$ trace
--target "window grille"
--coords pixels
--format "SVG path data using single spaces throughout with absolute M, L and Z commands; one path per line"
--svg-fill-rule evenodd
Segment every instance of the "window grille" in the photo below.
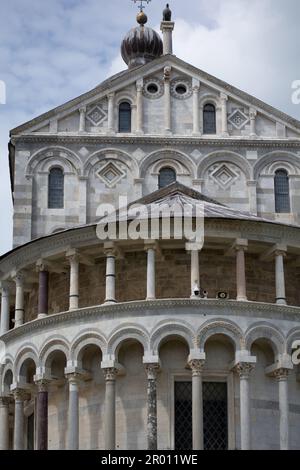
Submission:
M 210 104 L 206 104 L 204 107 L 203 114 L 203 133 L 206 134 L 216 134 L 216 110 L 214 105 Z
M 64 208 L 64 176 L 62 168 L 52 168 L 49 173 L 48 194 L 48 208 L 52 209 L 53 208 Z
M 286 170 L 278 170 L 275 174 L 274 184 L 275 188 L 275 209 L 276 213 L 290 213 L 290 197 L 289 178 L 288 174 Z
M 130 103 L 126 102 L 124 102 L 120 104 L 119 109 L 119 132 L 122 133 L 130 133 L 131 131 L 131 107 Z

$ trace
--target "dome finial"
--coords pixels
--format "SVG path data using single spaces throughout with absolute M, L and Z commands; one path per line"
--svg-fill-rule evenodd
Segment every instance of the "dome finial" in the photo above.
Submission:
M 143 5 L 143 1 L 144 2 L 148 4 L 152 1 L 150 0 L 131 0 L 135 3 L 140 2 L 140 6 L 139 4 L 138 7 L 140 10 L 136 17 L 138 24 L 140 24 L 142 26 L 146 24 L 148 20 L 148 18 L 146 14 L 144 12 L 145 6 Z

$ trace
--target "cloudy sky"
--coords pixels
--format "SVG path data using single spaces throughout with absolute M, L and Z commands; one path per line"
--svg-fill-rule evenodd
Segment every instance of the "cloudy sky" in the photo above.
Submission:
M 0 105 L 0 255 L 11 248 L 12 210 L 7 159 L 8 130 L 91 89 L 108 76 L 125 68 L 119 53 L 120 44 L 124 35 L 135 23 L 136 6 L 132 0 L 52 0 L 47 2 L 39 0 L 0 0 L 2 18 L 0 32 L 0 79 L 6 83 L 7 93 L 7 105 Z M 299 60 L 300 48 L 299 22 L 300 12 L 300 0 L 170 0 L 176 27 L 174 35 L 174 53 L 179 57 L 300 119 L 300 105 L 291 104 L 291 85 L 294 80 L 300 80 Z M 150 25 L 158 29 L 165 0 L 153 0 L 147 9 Z

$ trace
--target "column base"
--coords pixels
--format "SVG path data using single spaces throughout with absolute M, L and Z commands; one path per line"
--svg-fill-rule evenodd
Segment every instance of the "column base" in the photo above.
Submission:
M 194 137 L 201 137 L 202 135 L 200 131 L 198 132 L 193 132 L 192 135 Z
M 104 304 L 102 305 L 112 305 L 117 303 L 117 301 L 112 299 L 108 299 L 110 300 L 105 300 Z
M 248 302 L 248 299 L 245 297 L 237 297 L 236 300 L 242 302 Z
M 156 300 L 156 297 L 148 297 L 147 296 L 146 301 L 151 301 Z
M 45 314 L 38 314 L 38 319 L 42 319 L 47 317 L 49 315 Z
M 284 298 L 277 298 L 276 300 L 276 304 L 279 305 L 287 305 L 287 300 Z

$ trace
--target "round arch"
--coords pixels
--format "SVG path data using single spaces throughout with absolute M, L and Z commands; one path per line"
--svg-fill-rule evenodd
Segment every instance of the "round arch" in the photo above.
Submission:
M 288 333 L 286 343 L 286 352 L 289 354 L 293 353 L 292 352 L 292 346 L 294 341 L 300 341 L 300 329 L 299 327 L 295 327 L 297 328 L 294 328 Z
M 193 330 L 190 325 L 179 322 L 174 322 L 174 320 L 170 319 L 163 324 L 157 327 L 152 333 L 150 337 L 150 354 L 155 356 L 159 356 L 159 350 L 162 342 L 172 337 L 179 338 L 185 342 L 191 352 L 195 347 L 195 335 Z
M 94 346 L 98 347 L 103 356 L 106 352 L 106 346 L 107 342 L 105 337 L 99 332 L 95 330 L 84 330 L 75 338 L 71 345 L 70 350 L 70 359 L 74 364 L 79 366 L 82 362 L 82 358 L 85 348 L 89 346 Z
M 14 376 L 17 381 L 21 371 L 22 366 L 28 359 L 32 360 L 35 364 L 36 368 L 38 367 L 39 362 L 38 357 L 38 353 L 35 347 L 31 344 L 26 344 L 22 346 L 22 347 L 16 355 L 16 357 L 14 363 Z
M 274 151 L 266 154 L 258 160 L 254 166 L 254 179 L 257 180 L 262 173 L 269 175 L 274 175 L 275 171 L 281 168 L 287 170 L 289 174 L 289 176 L 294 175 L 300 175 L 299 156 L 295 155 L 294 153 L 286 151 Z
M 75 173 L 79 176 L 83 175 L 82 174 L 82 162 L 76 153 L 66 148 L 57 146 L 51 147 L 46 147 L 37 151 L 32 155 L 27 164 L 25 171 L 25 175 L 33 175 L 37 170 L 40 166 L 41 171 L 48 171 L 48 167 L 61 164 L 64 170 L 65 171 Z
M 199 329 L 197 333 L 197 345 L 201 352 L 204 352 L 206 342 L 212 337 L 216 335 L 222 335 L 228 338 L 231 343 L 234 347 L 235 351 L 242 349 L 243 343 L 243 333 L 239 326 L 233 322 L 229 321 L 225 321 L 222 319 L 215 319 L 213 320 L 209 320 L 202 325 Z
M 246 158 L 235 152 L 230 151 L 226 150 L 227 151 L 215 151 L 209 154 L 199 163 L 197 171 L 197 178 L 203 179 L 206 172 L 211 166 L 217 163 L 226 163 L 235 164 L 245 175 L 248 181 L 253 179 L 253 172 L 252 168 Z
M 70 352 L 69 354 L 70 349 L 68 341 L 64 337 L 60 336 L 54 336 L 56 337 L 51 337 L 45 342 L 40 351 L 39 358 L 40 363 L 40 367 L 48 368 L 48 362 L 52 354 L 56 352 L 61 352 L 65 355 L 67 363 L 70 358 Z
M 284 353 L 285 345 L 285 339 L 282 333 L 272 325 L 264 322 L 252 326 L 246 331 L 245 338 L 245 343 L 246 349 L 250 352 L 254 342 L 261 339 L 266 340 L 271 347 L 273 351 L 275 358 L 279 355 Z
M 144 328 L 139 325 L 133 325 L 127 325 L 117 329 L 111 335 L 108 341 L 107 350 L 107 354 L 114 356 L 118 359 L 118 353 L 123 343 L 128 340 L 134 340 L 140 343 L 143 348 L 144 354 L 149 348 L 149 336 L 147 332 Z
M 84 176 L 89 176 L 90 172 L 94 166 L 106 160 L 114 161 L 118 161 L 118 160 L 124 164 L 132 174 L 133 178 L 138 178 L 139 172 L 137 162 L 132 158 L 130 154 L 122 150 L 111 148 L 107 149 L 103 149 L 95 152 L 91 154 L 87 160 L 84 165 L 83 172 Z
M 174 168 L 177 172 L 178 175 L 189 175 L 194 179 L 196 176 L 196 166 L 192 159 L 186 154 L 177 150 L 168 148 L 163 148 L 165 149 L 157 150 L 144 157 L 140 165 L 140 178 L 145 178 L 147 172 L 150 167 L 156 163 L 160 166 L 161 162 L 163 166 L 177 165 L 177 170 Z M 157 166 L 155 167 L 157 172 Z

